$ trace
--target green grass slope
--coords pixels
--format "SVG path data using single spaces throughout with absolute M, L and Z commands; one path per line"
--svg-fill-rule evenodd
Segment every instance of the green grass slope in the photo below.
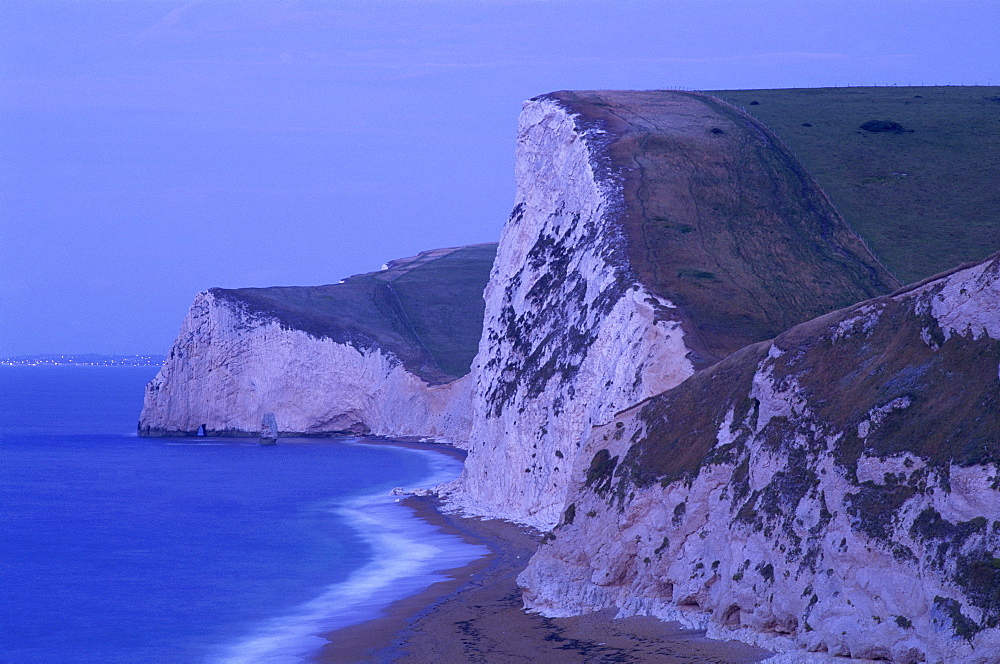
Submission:
M 338 284 L 309 287 L 284 287 L 229 289 L 212 289 L 217 297 L 236 302 L 253 316 L 275 319 L 287 328 L 302 330 L 314 336 L 351 344 L 360 349 L 381 348 L 394 353 L 409 370 L 430 383 L 444 383 L 467 374 L 478 348 L 485 308 L 483 294 L 496 253 L 497 243 L 423 252 L 415 257 L 390 262 L 386 270 L 353 276 Z
M 809 173 L 758 120 L 710 95 L 667 91 L 563 91 L 549 95 L 577 116 L 577 124 L 597 130 L 595 163 L 621 186 L 622 196 L 616 216 L 625 242 L 628 263 L 641 283 L 678 306 L 663 315 L 680 317 L 697 366 L 716 361 L 749 344 L 772 337 L 794 325 L 839 308 L 894 290 L 898 284 L 832 206 Z
M 779 136 L 827 193 L 837 209 L 895 275 L 905 283 L 925 278 L 965 262 L 981 260 L 1000 247 L 1000 87 L 896 87 L 713 91 L 709 93 L 745 109 Z M 871 120 L 896 123 L 902 130 L 873 132 L 860 127 Z

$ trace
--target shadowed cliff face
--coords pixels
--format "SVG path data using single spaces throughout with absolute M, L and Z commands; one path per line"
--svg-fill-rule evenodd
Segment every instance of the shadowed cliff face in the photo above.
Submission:
M 685 332 L 703 367 L 750 343 L 770 338 L 791 326 L 827 312 L 888 292 L 899 285 L 834 209 L 821 189 L 776 137 L 749 115 L 712 97 L 690 93 L 601 91 L 597 92 L 560 92 L 549 95 L 573 114 L 580 129 L 604 132 L 592 141 L 598 173 L 617 182 L 621 192 L 620 208 L 616 211 L 623 234 L 625 257 L 641 284 L 680 307 Z
M 315 337 L 352 345 L 361 350 L 380 349 L 390 352 L 403 362 L 406 369 L 432 384 L 444 383 L 467 374 L 477 349 L 482 326 L 484 304 L 482 297 L 496 253 L 496 243 L 428 251 L 415 257 L 389 262 L 387 270 L 349 277 L 339 284 L 309 287 L 279 287 L 210 290 L 218 299 L 231 302 L 244 309 L 251 318 L 276 319 L 287 329 L 304 331 Z
M 993 662 L 1000 646 L 1000 316 L 1000 256 L 793 327 L 771 341 L 750 345 L 672 389 L 620 413 L 612 422 L 593 431 L 575 465 L 562 522 L 522 578 L 529 606 L 557 615 L 612 606 L 710 626 L 720 636 L 894 662 Z

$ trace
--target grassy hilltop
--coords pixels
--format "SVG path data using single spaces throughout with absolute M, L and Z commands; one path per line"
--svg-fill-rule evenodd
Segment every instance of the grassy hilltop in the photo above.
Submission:
M 660 315 L 682 319 L 696 366 L 714 362 L 751 343 L 771 338 L 798 323 L 898 288 L 898 282 L 876 261 L 855 231 L 837 213 L 818 184 L 760 122 L 707 94 L 667 91 L 565 91 L 549 94 L 576 116 L 577 126 L 601 128 L 600 142 L 594 142 L 592 161 L 607 169 L 621 186 L 621 209 L 616 213 L 630 266 L 639 282 L 677 307 Z
M 1000 247 L 1000 87 L 882 87 L 713 91 L 709 92 L 746 110 L 776 132 L 828 194 L 837 209 L 903 283 L 915 281 L 969 261 L 984 259 Z M 860 126 L 874 120 L 898 125 L 867 126 L 884 131 L 866 131 Z
M 391 261 L 385 270 L 349 277 L 341 283 L 323 286 L 228 289 L 212 289 L 215 296 L 237 302 L 252 314 L 276 319 L 286 327 L 303 330 L 319 338 L 327 337 L 362 348 L 379 347 L 393 352 L 408 369 L 430 383 L 444 383 L 467 374 L 477 351 L 485 308 L 483 294 L 496 252 L 497 243 L 423 252 L 415 257 Z

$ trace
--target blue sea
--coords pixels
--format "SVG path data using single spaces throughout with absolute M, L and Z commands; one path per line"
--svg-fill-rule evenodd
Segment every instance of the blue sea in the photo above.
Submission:
M 353 439 L 282 439 L 277 446 L 259 446 L 254 439 L 145 439 L 134 436 L 145 383 L 155 375 L 155 367 L 0 367 L 0 662 L 5 664 L 220 663 L 286 663 L 308 661 L 325 642 L 318 634 L 377 616 L 385 605 L 443 578 L 439 571 L 462 565 L 486 551 L 438 532 L 388 495 L 391 488 L 428 486 L 456 477 L 460 462 L 435 452 L 363 444 Z

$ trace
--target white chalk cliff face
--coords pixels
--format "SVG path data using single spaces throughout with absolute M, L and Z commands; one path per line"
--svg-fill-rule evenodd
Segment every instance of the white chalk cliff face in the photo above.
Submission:
M 147 387 L 139 428 L 141 435 L 194 435 L 201 429 L 208 435 L 256 435 L 261 430 L 264 413 L 274 413 L 280 434 L 326 435 L 340 433 L 433 437 L 458 443 L 466 441 L 471 423 L 472 378 L 467 373 L 480 335 L 483 304 L 482 293 L 495 253 L 495 244 L 425 252 L 416 257 L 389 262 L 385 269 L 328 286 L 226 290 L 212 289 L 197 296 L 161 371 Z
M 364 349 L 282 326 L 277 320 L 257 317 L 235 300 L 217 297 L 211 291 L 198 294 L 161 371 L 147 386 L 139 433 L 146 435 L 190 435 L 202 427 L 207 435 L 243 435 L 259 433 L 264 413 L 274 412 L 281 434 L 319 435 L 334 432 L 383 435 L 422 435 L 454 440 L 466 438 L 470 421 L 468 410 L 471 382 L 467 378 L 436 386 L 429 385 L 412 373 L 393 354 L 377 347 Z
M 637 283 L 624 256 L 623 241 L 611 213 L 620 203 L 620 191 L 594 173 L 591 141 L 598 137 L 580 131 L 571 113 L 552 99 L 527 103 L 520 119 L 516 171 L 519 201 L 502 234 L 497 258 L 486 293 L 487 314 L 475 368 L 478 383 L 474 401 L 474 424 L 468 445 L 472 451 L 452 496 L 453 503 L 473 513 L 506 518 L 548 529 L 556 522 L 572 463 L 585 431 L 628 405 L 679 383 L 693 372 L 680 322 L 669 314 L 674 304 L 653 295 Z
M 702 97 L 680 93 L 596 93 L 549 94 L 526 103 L 520 119 L 516 157 L 517 203 L 503 233 L 486 294 L 486 318 L 473 372 L 476 377 L 469 455 L 462 476 L 444 490 L 451 504 L 468 512 L 513 520 L 548 530 L 558 521 L 574 460 L 592 426 L 609 421 L 619 410 L 682 382 L 697 368 L 812 316 L 890 290 L 895 284 L 819 193 L 804 203 L 801 191 L 819 192 L 797 165 L 749 116 Z M 758 213 L 761 223 L 744 241 L 731 230 L 747 223 L 725 208 L 741 204 L 748 219 Z M 760 181 L 784 200 L 784 218 L 757 202 Z M 756 241 L 788 259 L 783 265 L 753 254 Z M 735 169 L 719 169 L 720 160 L 734 160 Z M 787 198 L 782 190 L 786 181 L 795 183 Z M 839 258 L 822 263 L 824 251 Z M 759 277 L 770 269 L 773 283 Z M 758 152 L 740 153 L 748 143 Z
M 592 433 L 571 474 L 571 486 L 560 523 L 520 577 L 527 607 L 551 616 L 564 616 L 616 606 L 622 615 L 647 614 L 708 628 L 710 636 L 756 642 L 771 648 L 910 663 L 996 663 L 1000 652 L 1000 261 L 1000 255 L 890 296 L 875 299 L 797 326 L 772 341 L 748 347 L 672 389 L 626 411 Z

